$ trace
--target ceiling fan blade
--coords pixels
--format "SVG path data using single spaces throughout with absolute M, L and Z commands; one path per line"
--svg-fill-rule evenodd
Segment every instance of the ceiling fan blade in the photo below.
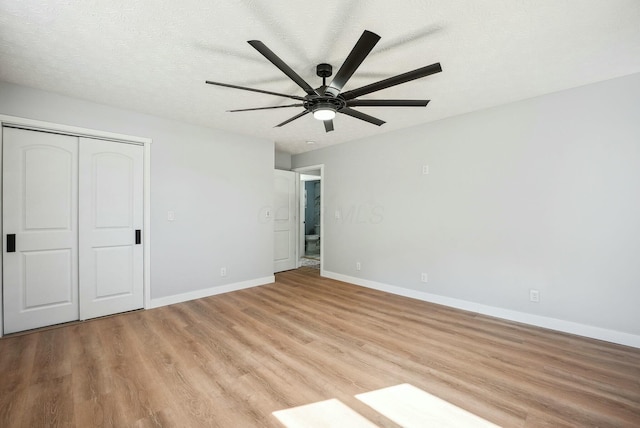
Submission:
M 227 110 L 227 112 L 238 112 L 253 111 L 260 110 L 277 109 L 281 108 L 298 107 L 303 107 L 302 103 L 298 104 L 294 104 L 278 106 L 264 107 L 257 108 L 237 109 L 231 110 Z
M 326 132 L 330 132 L 334 130 L 333 121 L 334 120 L 325 120 L 324 123 L 325 130 Z
M 309 113 L 309 110 L 305 110 L 305 111 L 275 126 L 276 127 L 280 127 L 289 123 Z
M 301 77 L 282 60 L 263 43 L 257 40 L 252 40 L 247 42 L 253 47 L 297 84 L 309 95 L 317 95 L 316 91 Z
M 278 93 L 264 90 L 256 89 L 245 87 L 217 82 L 207 80 L 206 83 L 213 85 L 238 89 L 249 91 L 266 94 L 289 98 L 301 101 L 306 100 L 302 97 Z
M 346 102 L 347 107 L 426 107 L 430 100 L 403 100 L 397 99 L 375 100 L 360 100 L 354 99 Z
M 371 84 L 347 92 L 341 93 L 345 100 L 349 100 L 374 92 L 424 77 L 443 71 L 439 62 L 431 65 L 427 66 L 405 73 Z
M 346 83 L 368 55 L 380 39 L 380 36 L 372 32 L 365 30 L 356 44 L 336 74 L 332 82 L 326 89 L 327 92 L 334 96 L 338 95 Z
M 379 126 L 380 126 L 386 122 L 374 117 L 352 109 L 348 107 L 344 107 L 338 111 L 338 112 L 373 124 Z

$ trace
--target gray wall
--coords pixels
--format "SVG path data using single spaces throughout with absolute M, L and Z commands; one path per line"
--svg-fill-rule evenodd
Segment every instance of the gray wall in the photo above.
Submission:
M 293 156 L 293 167 L 325 164 L 325 271 L 503 309 L 640 336 L 640 108 L 640 74 L 634 75 L 510 104 L 413 128 Z M 530 288 L 540 289 L 540 303 L 529 302 Z M 422 272 L 428 273 L 428 284 L 420 281 Z M 429 164 L 429 175 L 422 175 L 423 164 Z M 362 262 L 362 271 L 355 270 L 356 260 Z M 384 118 L 384 108 L 375 115 Z
M 275 167 L 276 169 L 285 170 L 291 170 L 291 166 L 292 158 L 291 154 L 279 151 L 275 151 Z
M 273 242 L 272 223 L 260 220 L 261 209 L 272 204 L 274 152 L 273 142 L 228 133 L 97 104 L 11 84 L 0 82 L 0 114 L 15 116 L 149 138 L 153 139 L 151 152 L 151 298 L 165 297 L 269 276 L 273 274 Z M 168 210 L 175 211 L 176 221 L 167 222 Z M 220 277 L 220 267 L 227 267 L 227 277 Z

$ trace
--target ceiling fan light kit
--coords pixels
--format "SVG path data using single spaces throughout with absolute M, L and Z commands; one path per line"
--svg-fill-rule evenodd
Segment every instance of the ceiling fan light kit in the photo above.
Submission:
M 302 96 L 291 95 L 206 80 L 207 84 L 261 93 L 293 99 L 300 102 L 293 104 L 277 106 L 229 110 L 231 112 L 251 111 L 295 107 L 303 107 L 304 111 L 275 126 L 281 127 L 309 113 L 313 114 L 314 118 L 324 122 L 326 132 L 334 131 L 333 120 L 337 113 L 344 114 L 369 123 L 379 126 L 386 123 L 377 118 L 353 109 L 352 107 L 425 107 L 430 100 L 383 99 L 361 100 L 356 98 L 361 96 L 417 79 L 442 71 L 441 65 L 437 63 L 395 76 L 346 92 L 341 92 L 345 85 L 380 39 L 378 35 L 366 29 L 328 86 L 325 80 L 332 75 L 332 66 L 326 63 L 318 64 L 316 68 L 316 74 L 322 78 L 322 85 L 314 89 L 301 77 L 265 45 L 256 39 L 247 42 L 305 91 L 306 95 Z
M 336 110 L 331 104 L 327 103 L 319 103 L 312 109 L 314 118 L 321 121 L 330 120 L 334 119 L 336 115 Z

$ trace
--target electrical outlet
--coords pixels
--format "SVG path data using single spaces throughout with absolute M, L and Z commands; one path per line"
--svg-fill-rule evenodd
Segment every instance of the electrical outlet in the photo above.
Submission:
M 171 210 L 172 211 L 168 211 L 167 216 L 167 220 L 170 221 L 174 221 L 175 219 L 175 212 Z
M 220 270 L 220 275 L 221 277 L 225 277 L 227 275 L 227 271 L 226 267 L 222 267 Z
M 540 297 L 539 292 L 539 290 L 534 289 L 530 289 L 530 301 L 533 302 L 539 302 Z
M 356 270 L 359 271 L 361 270 L 361 264 L 360 262 L 356 262 Z
M 423 165 L 422 168 L 422 174 L 424 175 L 428 175 L 429 173 L 429 165 Z
M 427 283 L 428 281 L 428 277 L 427 273 L 421 273 L 421 282 Z

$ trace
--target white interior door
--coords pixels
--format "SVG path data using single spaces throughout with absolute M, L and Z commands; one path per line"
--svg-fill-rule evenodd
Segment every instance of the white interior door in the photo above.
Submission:
M 80 320 L 142 308 L 143 304 L 143 249 L 141 232 L 143 228 L 143 163 L 144 151 L 143 146 L 80 138 L 79 236 L 80 298 Z
M 3 281 L 4 333 L 10 333 L 78 319 L 77 214 L 77 181 L 78 141 L 77 137 L 9 128 L 3 128 L 3 198 L 2 211 L 4 243 L 3 248 Z
M 297 229 L 296 218 L 296 187 L 298 174 L 290 171 L 275 170 L 274 185 L 274 268 L 274 272 L 280 272 L 286 270 L 295 269 L 297 266 L 296 251 L 296 233 Z

